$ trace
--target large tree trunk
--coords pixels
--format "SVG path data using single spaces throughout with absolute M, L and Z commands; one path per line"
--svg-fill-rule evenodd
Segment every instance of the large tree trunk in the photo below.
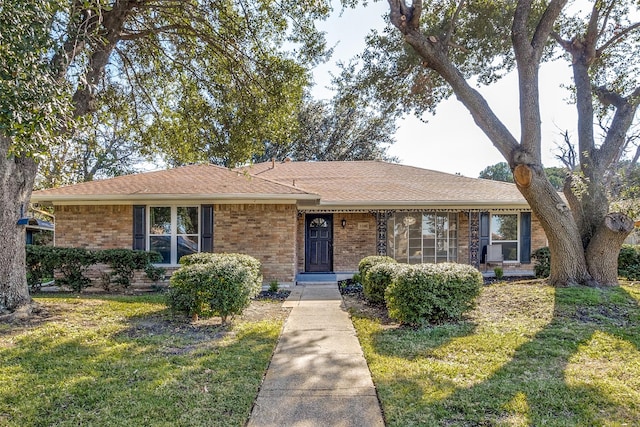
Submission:
M 621 246 L 625 239 L 634 228 L 634 222 L 628 217 L 621 213 L 611 213 L 606 215 L 600 227 L 598 227 L 586 250 L 586 258 L 589 271 L 596 282 L 601 285 L 610 286 L 618 285 L 618 259 Z
M 529 165 L 521 163 L 515 166 L 514 177 L 516 184 L 542 225 L 547 237 L 552 259 L 549 283 L 554 286 L 563 286 L 575 284 L 591 285 L 593 282 L 588 270 L 583 246 L 581 240 L 579 231 L 570 209 L 564 202 L 549 182 L 541 165 Z
M 0 135 L 0 192 L 3 196 L 3 205 L 0 211 L 0 312 L 13 311 L 30 303 L 30 298 L 26 278 L 25 255 L 25 227 L 16 225 L 21 214 L 26 215 L 37 168 L 34 159 L 9 155 L 8 150 L 12 140 Z

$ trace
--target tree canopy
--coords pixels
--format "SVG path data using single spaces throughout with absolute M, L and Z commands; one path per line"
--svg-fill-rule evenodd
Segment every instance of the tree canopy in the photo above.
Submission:
M 508 182 L 513 182 L 513 176 L 508 164 L 505 162 L 500 162 L 493 165 L 488 166 L 479 173 L 479 178 L 488 179 L 497 181 Z
M 5 2 L 0 5 L 0 57 L 0 195 L 3 207 L 0 217 L 0 232 L 4 237 L 0 246 L 0 310 L 13 309 L 29 303 L 24 266 L 24 231 L 16 227 L 16 220 L 28 205 L 37 172 L 38 160 L 49 156 L 59 158 L 58 164 L 47 163 L 50 178 L 68 159 L 81 165 L 77 169 L 89 175 L 96 162 L 117 158 L 111 165 L 125 171 L 128 166 L 121 142 L 126 137 L 150 152 L 159 149 L 184 162 L 202 155 L 224 157 L 227 164 L 243 162 L 261 148 L 264 140 L 284 140 L 291 131 L 297 109 L 309 80 L 309 67 L 326 56 L 324 36 L 315 26 L 316 20 L 325 18 L 330 11 L 330 2 L 259 1 L 95 0 L 26 0 Z M 99 116 L 114 125 L 111 135 L 93 121 Z M 84 145 L 89 158 L 68 155 Z
M 395 161 L 396 159 L 387 155 L 387 149 L 394 141 L 396 126 L 394 121 L 389 121 L 356 95 L 343 86 L 330 101 L 315 100 L 307 96 L 297 115 L 297 129 L 289 141 L 267 141 L 263 154 L 255 157 L 255 161 L 265 161 L 272 158 L 279 159 L 289 158 L 299 161 L 340 161 L 363 160 L 380 160 Z

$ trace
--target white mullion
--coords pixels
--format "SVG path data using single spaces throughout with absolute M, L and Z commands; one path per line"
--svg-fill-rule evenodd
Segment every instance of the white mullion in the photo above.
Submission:
M 170 238 L 171 246 L 170 244 L 171 250 L 171 264 L 176 266 L 177 262 L 177 206 L 173 205 L 169 208 L 171 208 L 171 234 Z

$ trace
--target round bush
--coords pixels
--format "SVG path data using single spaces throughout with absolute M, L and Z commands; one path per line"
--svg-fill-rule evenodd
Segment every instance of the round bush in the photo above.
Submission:
M 221 317 L 223 324 L 227 322 L 228 316 L 239 315 L 250 304 L 251 298 L 258 294 L 260 288 L 256 286 L 254 275 L 248 267 L 240 263 L 237 259 L 230 258 L 208 263 L 184 265 L 172 275 L 167 296 L 167 303 L 172 310 L 186 313 L 194 317 L 216 315 Z
M 461 319 L 463 314 L 474 307 L 476 297 L 478 296 L 483 283 L 482 274 L 472 266 L 462 264 L 443 263 L 439 264 L 425 264 L 408 266 L 398 271 L 393 281 L 387 289 L 385 297 L 390 317 L 402 323 L 412 325 L 421 325 L 429 323 L 440 323 L 444 321 L 453 321 Z
M 373 266 L 378 264 L 387 263 L 398 263 L 395 259 L 388 256 L 367 256 L 360 261 L 358 267 L 359 273 L 362 280 L 366 280 L 365 277 L 368 270 Z
M 204 264 L 228 261 L 236 262 L 248 268 L 252 277 L 256 288 L 256 292 L 259 292 L 262 286 L 263 278 L 261 271 L 261 263 L 255 258 L 246 254 L 232 253 L 204 253 L 197 253 L 186 256 L 180 257 L 180 264 L 184 266 L 198 264 Z
M 405 264 L 391 263 L 382 263 L 373 265 L 369 268 L 363 281 L 363 290 L 364 296 L 370 303 L 381 304 L 385 302 L 385 292 L 387 288 L 392 282 L 397 273 L 404 267 L 408 265 Z

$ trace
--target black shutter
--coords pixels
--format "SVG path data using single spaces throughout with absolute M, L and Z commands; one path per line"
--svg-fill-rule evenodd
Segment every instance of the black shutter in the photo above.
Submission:
M 481 263 L 484 263 L 487 251 L 487 246 L 489 245 L 490 227 L 490 216 L 488 212 L 480 212 L 480 225 L 479 229 L 480 243 L 480 250 L 481 258 L 480 256 Z
M 201 252 L 213 252 L 213 238 L 214 220 L 214 216 L 213 205 L 201 205 Z
M 531 212 L 522 212 L 520 222 L 520 261 L 527 264 L 531 263 Z
M 133 208 L 133 246 L 132 244 L 134 250 L 146 250 L 146 217 L 145 213 L 146 207 L 145 205 L 134 205 Z

